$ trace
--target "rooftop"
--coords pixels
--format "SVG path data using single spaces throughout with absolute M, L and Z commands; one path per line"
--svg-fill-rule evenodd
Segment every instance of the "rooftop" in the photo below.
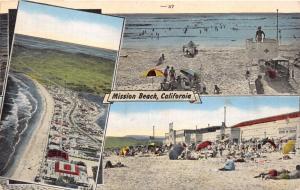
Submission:
M 254 120 L 245 121 L 232 126 L 232 128 L 238 128 L 253 125 L 265 123 L 277 121 L 289 119 L 296 118 L 300 117 L 300 112 L 294 112 L 290 113 L 284 114 L 268 117 L 262 118 Z

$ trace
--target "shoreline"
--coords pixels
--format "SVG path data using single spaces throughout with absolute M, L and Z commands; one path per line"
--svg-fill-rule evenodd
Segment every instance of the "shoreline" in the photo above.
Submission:
M 42 116 L 38 122 L 37 127 L 34 131 L 29 140 L 27 145 L 24 149 L 20 156 L 21 159 L 18 160 L 11 166 L 12 170 L 8 172 L 10 178 L 25 181 L 33 181 L 35 177 L 38 173 L 41 163 L 43 159 L 45 147 L 47 144 L 48 138 L 48 134 L 53 113 L 54 107 L 54 101 L 52 97 L 43 86 L 36 81 L 31 79 L 36 86 L 39 94 L 41 95 L 44 108 L 42 112 Z

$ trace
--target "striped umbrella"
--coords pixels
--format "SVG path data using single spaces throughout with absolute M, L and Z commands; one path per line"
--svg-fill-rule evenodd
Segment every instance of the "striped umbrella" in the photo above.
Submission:
M 146 77 L 163 77 L 164 75 L 164 73 L 160 70 L 156 69 L 153 69 L 149 70 L 143 73 L 143 76 Z
M 150 70 L 149 70 L 143 73 L 143 77 L 150 77 L 152 80 L 152 86 L 153 84 L 153 78 L 156 77 L 163 77 L 164 75 L 164 73 L 160 70 L 156 69 L 152 69 Z

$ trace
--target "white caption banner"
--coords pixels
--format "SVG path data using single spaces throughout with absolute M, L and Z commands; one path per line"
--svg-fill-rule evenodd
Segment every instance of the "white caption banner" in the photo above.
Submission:
M 191 91 L 113 91 L 109 94 L 106 94 L 103 101 L 104 104 L 107 104 L 115 102 L 184 102 L 197 103 L 201 103 L 201 100 L 199 94 L 197 94 Z

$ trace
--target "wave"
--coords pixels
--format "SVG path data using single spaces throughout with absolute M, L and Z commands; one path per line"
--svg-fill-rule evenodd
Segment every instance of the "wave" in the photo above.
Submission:
M 0 156 L 0 174 L 6 173 L 12 163 L 14 158 L 18 151 L 19 146 L 25 138 L 27 132 L 31 126 L 30 121 L 38 109 L 38 102 L 29 89 L 31 88 L 20 78 L 9 76 L 8 81 L 8 86 L 4 102 L 4 109 L 2 125 L 2 129 L 0 132 L 0 149 L 1 158 Z

